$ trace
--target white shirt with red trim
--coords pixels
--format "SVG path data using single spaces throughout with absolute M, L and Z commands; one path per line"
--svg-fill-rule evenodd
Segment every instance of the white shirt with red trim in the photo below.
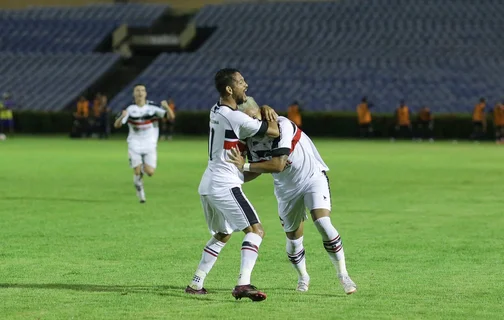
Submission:
M 279 117 L 278 120 L 280 131 L 280 137 L 275 139 L 267 138 L 251 138 L 247 140 L 248 157 L 250 162 L 257 162 L 266 161 L 276 156 L 288 155 L 287 164 L 285 168 L 282 172 L 273 174 L 276 198 L 287 201 L 296 197 L 303 189 L 308 181 L 314 177 L 322 174 L 322 171 L 328 171 L 329 169 L 322 159 L 317 149 L 309 137 L 291 121 L 284 117 Z
M 239 141 L 255 136 L 262 136 L 267 132 L 268 124 L 252 118 L 241 112 L 224 105 L 218 103 L 211 108 L 210 115 L 208 149 L 208 153 L 209 159 L 207 168 L 203 176 L 198 189 L 199 195 L 206 195 L 225 192 L 223 189 L 229 189 L 237 186 L 241 186 L 244 182 L 243 174 L 232 164 L 228 162 L 229 158 L 228 151 L 236 146 L 244 148 L 244 145 Z
M 123 124 L 128 123 L 129 131 L 128 138 L 127 136 L 128 147 L 134 151 L 139 153 L 152 151 L 151 150 L 156 148 L 159 135 L 159 119 L 165 116 L 166 110 L 163 109 L 150 103 L 148 103 L 141 107 L 135 104 L 131 105 L 126 108 L 127 116 L 123 118 L 122 122 Z

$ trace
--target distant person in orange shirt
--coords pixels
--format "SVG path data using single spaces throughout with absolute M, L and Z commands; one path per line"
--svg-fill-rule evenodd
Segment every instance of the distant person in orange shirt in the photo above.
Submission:
M 92 127 L 93 133 L 95 134 L 99 134 L 100 130 L 100 125 L 101 105 L 101 101 L 102 101 L 100 93 L 97 93 L 93 102 L 92 108 L 92 112 L 93 116 L 90 122 Z
M 495 131 L 496 143 L 499 144 L 504 144 L 504 103 L 497 103 L 493 110 L 493 115 Z
M 479 102 L 475 106 L 473 112 L 472 118 L 473 124 L 473 132 L 471 136 L 471 139 L 476 140 L 476 141 L 482 139 L 486 130 L 487 127 L 485 110 L 486 106 L 486 100 L 482 97 Z
M 173 138 L 174 131 L 175 125 L 175 111 L 176 107 L 173 99 L 170 98 L 167 102 L 168 106 L 171 110 L 173 114 L 173 117 L 169 118 L 165 118 L 163 123 L 164 129 L 163 135 L 165 139 L 172 140 Z
M 367 97 L 363 97 L 360 104 L 356 108 L 358 120 L 360 135 L 361 138 L 365 138 L 372 137 L 373 133 L 372 122 L 372 118 L 370 110 L 372 108 L 372 104 L 367 101 Z
M 75 116 L 78 122 L 78 130 L 79 134 L 78 135 L 82 137 L 83 133 L 84 134 L 88 137 L 92 134 L 91 133 L 89 121 L 89 101 L 83 96 L 81 96 L 78 101 L 77 104 L 77 111 L 75 114 Z
M 431 111 L 427 106 L 423 106 L 420 110 L 418 114 L 417 127 L 418 132 L 417 137 L 419 141 L 422 141 L 422 139 L 427 139 L 432 142 L 434 141 L 433 138 L 433 116 Z
M 412 138 L 412 128 L 411 124 L 409 107 L 406 105 L 404 100 L 401 100 L 399 106 L 396 110 L 394 115 L 395 117 L 395 138 L 399 138 L 410 139 Z
M 298 101 L 294 101 L 288 108 L 288 119 L 295 123 L 297 127 L 301 128 L 302 126 L 302 121 L 301 110 L 300 105 Z

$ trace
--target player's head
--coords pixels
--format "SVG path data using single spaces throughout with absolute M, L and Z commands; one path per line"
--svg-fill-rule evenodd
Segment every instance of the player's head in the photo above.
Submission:
M 146 86 L 142 84 L 136 84 L 133 89 L 133 95 L 135 100 L 145 100 L 147 96 Z
M 235 100 L 236 104 L 240 104 L 244 103 L 247 99 L 246 93 L 248 86 L 240 72 L 236 69 L 230 68 L 226 68 L 218 71 L 215 76 L 215 86 L 217 90 L 222 98 L 226 98 L 230 97 Z
M 485 103 L 486 101 L 486 99 L 482 97 L 481 99 L 480 97 L 480 103 Z
M 247 101 L 243 103 L 238 105 L 238 109 L 251 117 L 255 119 L 262 120 L 262 117 L 259 105 L 256 102 L 254 98 L 249 96 L 248 98 L 247 96 Z
M 363 96 L 361 100 L 362 103 L 367 103 L 367 97 L 365 96 Z

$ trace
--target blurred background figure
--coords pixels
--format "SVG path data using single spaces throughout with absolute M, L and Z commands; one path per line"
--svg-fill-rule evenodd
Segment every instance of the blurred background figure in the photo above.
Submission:
M 412 129 L 410 115 L 409 107 L 406 105 L 404 100 L 401 100 L 399 106 L 396 110 L 394 115 L 395 119 L 395 125 L 394 136 L 393 140 L 396 139 L 412 139 Z
M 417 125 L 417 129 L 416 136 L 419 141 L 421 141 L 424 139 L 428 140 L 432 142 L 434 141 L 433 136 L 433 128 L 434 124 L 433 117 L 431 110 L 427 106 L 423 106 L 420 110 L 418 114 Z
M 287 115 L 288 119 L 295 123 L 299 128 L 302 128 L 302 119 L 300 103 L 296 100 L 288 107 L 288 113 Z
M 360 138 L 369 138 L 373 136 L 372 119 L 370 108 L 372 108 L 372 104 L 368 102 L 367 97 L 363 97 L 360 104 L 356 107 L 358 120 L 360 134 Z
M 162 124 L 160 138 L 164 140 L 172 140 L 174 132 L 176 117 L 168 119 L 163 117 Z M 172 111 L 174 115 L 176 107 L 173 99 L 171 97 L 168 101 L 168 106 Z
M 98 122 L 98 135 L 100 139 L 106 139 L 109 137 L 110 133 L 110 114 L 111 110 L 109 106 L 108 105 L 108 100 L 107 96 L 101 94 L 100 99 L 100 110 Z
M 14 133 L 14 127 L 13 110 L 15 106 L 12 96 L 9 92 L 5 92 L 2 96 L 2 100 L 0 100 L 0 133 Z
M 89 101 L 82 95 L 77 102 L 77 110 L 74 114 L 74 118 L 75 118 L 73 126 L 72 131 L 74 137 L 81 137 L 85 136 L 89 137 L 91 134 L 89 119 Z
M 499 144 L 504 144 L 504 103 L 502 102 L 498 102 L 494 108 L 493 113 L 493 117 L 495 132 L 496 143 Z
M 473 122 L 473 132 L 471 136 L 471 140 L 479 141 L 482 139 L 487 128 L 487 124 L 485 112 L 486 104 L 486 98 L 480 98 L 479 102 L 475 106 L 473 110 L 472 120 Z
M 100 128 L 100 122 L 102 107 L 101 109 L 102 98 L 101 100 L 102 96 L 101 93 L 96 93 L 94 101 L 93 99 L 92 110 L 92 117 L 89 118 L 90 126 L 91 131 L 92 129 L 92 135 L 96 137 L 99 136 Z

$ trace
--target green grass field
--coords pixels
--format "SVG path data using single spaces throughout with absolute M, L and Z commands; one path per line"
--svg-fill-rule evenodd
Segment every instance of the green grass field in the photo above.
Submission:
M 211 294 L 203 297 L 188 296 L 183 291 L 191 278 L 209 235 L 200 206 L 197 188 L 207 160 L 207 144 L 205 139 L 180 140 L 160 142 L 157 175 L 145 181 L 148 202 L 143 206 L 137 202 L 128 165 L 126 141 L 122 140 L 100 141 L 92 140 L 74 141 L 64 138 L 30 138 L 16 137 L 0 143 L 0 319 L 288 319 L 474 319 L 502 319 L 504 315 L 504 184 L 504 147 L 488 144 L 356 142 L 325 140 L 314 140 L 329 166 L 333 198 L 333 222 L 342 235 L 350 274 L 360 288 L 355 295 L 345 296 L 313 224 L 307 223 L 305 238 L 308 270 L 312 279 L 310 291 L 304 294 L 295 292 L 297 277 L 285 254 L 285 239 L 277 216 L 271 176 L 263 176 L 243 188 L 260 215 L 267 234 L 251 281 L 269 295 L 265 302 L 235 301 L 231 295 L 239 270 L 241 234 L 236 234 L 221 254 L 205 285 Z

